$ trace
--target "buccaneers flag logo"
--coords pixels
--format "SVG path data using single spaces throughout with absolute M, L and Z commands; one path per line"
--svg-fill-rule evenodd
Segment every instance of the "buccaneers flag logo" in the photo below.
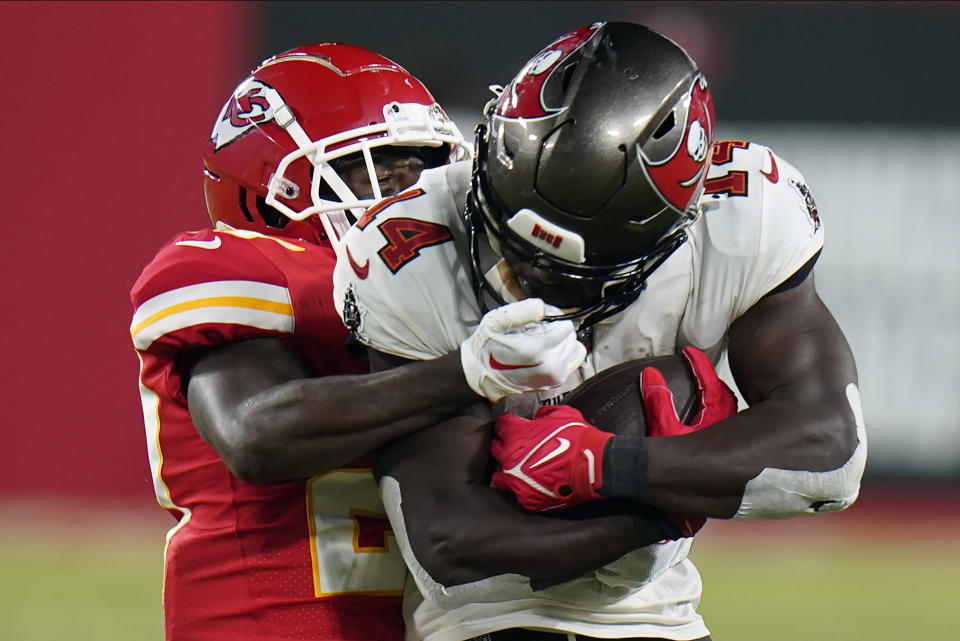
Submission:
M 714 143 L 714 115 L 711 95 L 704 77 L 700 75 L 693 80 L 691 89 L 675 108 L 678 122 L 682 122 L 684 128 L 677 145 L 665 158 L 650 158 L 642 148 L 637 149 L 645 172 L 663 200 L 680 213 L 686 211 L 700 196 L 709 166 L 708 153 Z
M 543 89 L 553 70 L 557 69 L 558 63 L 568 57 L 587 43 L 604 23 L 594 23 L 560 37 L 531 59 L 510 85 L 503 93 L 498 104 L 496 114 L 506 118 L 539 118 L 554 114 L 562 109 L 545 105 L 543 97 Z

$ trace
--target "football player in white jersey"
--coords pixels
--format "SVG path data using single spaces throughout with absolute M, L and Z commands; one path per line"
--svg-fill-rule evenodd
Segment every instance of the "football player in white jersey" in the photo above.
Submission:
M 408 640 L 457 641 L 487 634 L 491 639 L 628 638 L 687 640 L 709 638 L 697 609 L 701 580 L 687 555 L 699 518 L 777 518 L 840 510 L 855 501 L 865 461 L 866 445 L 853 356 L 839 327 L 815 291 L 812 270 L 823 245 L 823 225 L 801 173 L 766 147 L 743 141 L 716 141 L 712 98 L 696 63 L 675 42 L 631 23 L 596 23 L 561 36 L 536 55 L 488 107 L 477 131 L 476 159 L 424 172 L 416 186 L 368 211 L 346 235 L 334 275 L 335 300 L 346 323 L 382 368 L 402 360 L 429 360 L 460 349 L 464 372 L 479 368 L 470 345 L 486 344 L 484 328 L 542 306 L 555 322 L 575 321 L 589 353 L 577 372 L 558 388 L 537 395 L 542 406 L 532 418 L 505 413 L 498 416 L 485 404 L 378 451 L 373 462 L 385 504 L 410 572 L 404 605 Z M 605 434 L 562 403 L 562 395 L 596 373 L 624 361 L 683 352 L 700 380 L 702 412 L 689 426 L 678 422 L 656 371 L 644 370 L 641 388 L 648 411 L 646 435 Z M 712 369 L 724 353 L 748 408 L 739 412 Z M 528 359 L 484 359 L 489 374 L 538 366 L 533 353 Z M 659 544 L 647 545 L 658 510 L 677 515 Z M 482 376 L 475 390 L 491 401 L 517 400 Z

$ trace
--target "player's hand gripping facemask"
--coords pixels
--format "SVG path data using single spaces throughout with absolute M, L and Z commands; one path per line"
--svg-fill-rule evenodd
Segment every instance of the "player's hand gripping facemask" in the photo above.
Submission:
M 553 388 L 564 382 L 581 364 L 586 354 L 585 346 L 577 341 L 575 330 L 571 321 L 547 322 L 543 320 L 548 313 L 560 311 L 545 305 L 540 299 L 527 299 L 494 309 L 486 314 L 473 334 L 461 344 L 461 361 L 468 384 L 475 392 L 494 402 L 508 395 Z

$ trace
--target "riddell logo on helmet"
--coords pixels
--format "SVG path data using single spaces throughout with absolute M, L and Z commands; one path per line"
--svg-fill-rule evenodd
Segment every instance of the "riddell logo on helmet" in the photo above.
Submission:
M 567 229 L 551 222 L 530 209 L 523 208 L 506 221 L 506 226 L 510 229 L 520 238 L 560 259 L 582 264 L 585 259 L 585 244 L 583 238 L 573 230 Z
M 531 236 L 536 239 L 543 240 L 550 244 L 555 248 L 560 248 L 564 238 L 561 236 L 549 233 L 538 224 L 534 224 L 533 230 L 531 232 Z

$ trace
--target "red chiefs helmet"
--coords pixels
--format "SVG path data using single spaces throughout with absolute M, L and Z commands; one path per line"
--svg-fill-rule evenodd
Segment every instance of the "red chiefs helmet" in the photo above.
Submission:
M 211 222 L 268 234 L 288 236 L 318 242 L 334 232 L 338 238 L 349 225 L 348 211 L 356 216 L 381 198 L 371 150 L 390 144 L 415 150 L 428 168 L 468 156 L 463 137 L 423 84 L 394 62 L 374 52 L 352 45 L 324 43 L 299 47 L 265 60 L 237 87 L 220 112 L 203 156 L 205 197 Z M 358 198 L 335 168 L 335 160 L 353 154 L 361 158 L 370 176 L 372 198 Z

